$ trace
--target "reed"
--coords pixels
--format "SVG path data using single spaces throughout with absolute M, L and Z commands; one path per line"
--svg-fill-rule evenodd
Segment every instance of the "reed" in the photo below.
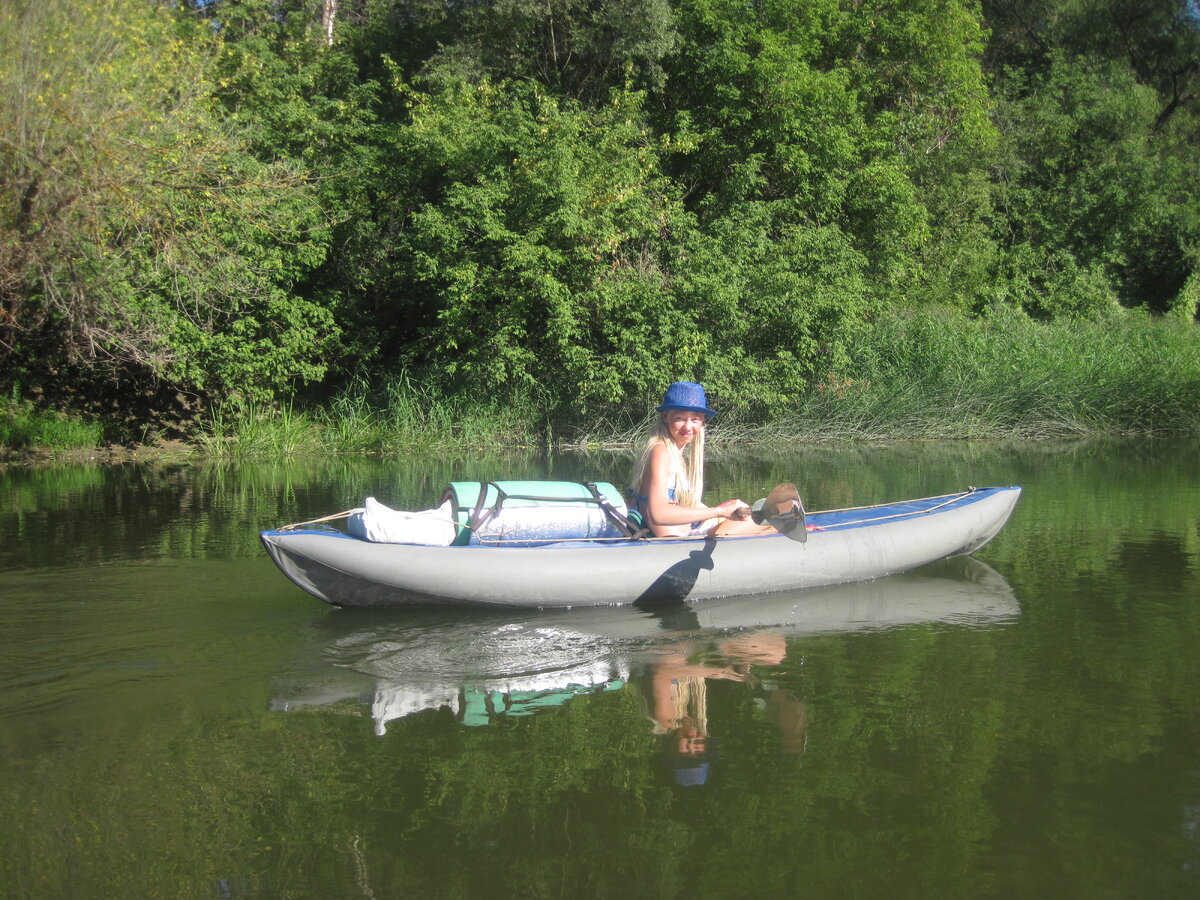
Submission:
M 536 439 L 536 417 L 528 407 L 479 404 L 461 398 L 445 397 L 402 374 L 375 384 L 358 378 L 325 403 L 301 411 L 293 404 L 269 408 L 259 404 L 219 405 L 213 409 L 206 430 L 197 438 L 205 454 L 216 459 L 245 459 L 322 454 L 390 454 L 459 449 L 476 450 L 532 446 Z
M 61 413 L 35 409 L 31 404 L 12 398 L 0 407 L 0 447 L 11 450 L 36 449 L 53 452 L 92 449 L 102 445 L 104 438 L 103 426 L 98 422 L 78 417 L 69 417 Z
M 923 439 L 1024 437 L 1039 438 L 1113 434 L 1195 433 L 1200 430 L 1200 332 L 1192 323 L 1150 319 L 1134 312 L 1111 323 L 1037 323 L 1023 317 L 999 315 L 990 319 L 968 320 L 929 312 L 881 320 L 856 350 L 852 377 L 819 384 L 790 411 L 796 438 Z
M 216 458 L 240 459 L 273 456 L 289 456 L 321 452 L 324 448 L 321 427 L 307 414 L 298 410 L 290 403 L 275 407 L 249 402 L 244 404 L 221 403 L 214 405 L 210 413 L 208 427 L 197 436 L 197 441 L 206 455 Z
M 725 392 L 725 402 L 707 437 L 712 446 L 848 441 L 1069 438 L 1129 434 L 1200 434 L 1200 329 L 1193 323 L 1171 319 L 1154 319 L 1132 312 L 1099 323 L 1041 323 L 1002 309 L 985 318 L 972 320 L 936 311 L 897 313 L 879 319 L 855 346 L 851 364 L 840 376 L 827 378 L 790 403 L 771 410 L 766 420 L 737 405 L 737 388 Z M 640 445 L 649 423 L 625 421 L 607 428 L 604 422 L 580 429 L 577 445 Z
M 529 408 L 519 405 L 507 406 L 470 400 L 460 396 L 450 398 L 402 373 L 373 385 L 361 379 L 353 382 L 331 403 L 322 408 L 319 418 L 329 433 L 337 436 L 331 443 L 341 452 L 376 452 L 387 453 L 458 448 L 479 449 L 524 446 L 531 442 L 536 418 Z
M 894 313 L 878 320 L 855 347 L 851 364 L 841 376 L 828 378 L 763 419 L 738 408 L 734 385 L 708 438 L 714 446 L 842 441 L 1050 438 L 1127 434 L 1200 433 L 1200 331 L 1194 323 L 1130 313 L 1099 323 L 1039 323 L 1003 310 L 975 321 L 933 311 Z M 592 423 L 556 421 L 552 430 L 545 413 L 532 401 L 501 404 L 464 395 L 448 396 L 405 373 L 377 381 L 357 379 L 321 405 L 217 404 L 196 441 L 205 455 L 218 461 L 340 454 L 399 454 L 641 445 L 648 423 L 644 409 L 615 410 Z M 39 411 L 14 400 L 0 410 L 0 447 L 69 450 L 101 446 L 102 425 Z

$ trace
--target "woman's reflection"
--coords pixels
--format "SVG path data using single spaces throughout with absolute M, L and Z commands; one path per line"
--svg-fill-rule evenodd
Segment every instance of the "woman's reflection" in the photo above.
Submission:
M 798 756 L 804 751 L 807 708 L 792 692 L 761 681 L 750 668 L 754 665 L 779 665 L 786 657 L 786 643 L 783 633 L 761 632 L 722 640 L 709 648 L 720 661 L 716 663 L 695 662 L 697 645 L 687 644 L 671 648 L 662 658 L 650 664 L 642 683 L 654 732 L 663 738 L 663 760 L 678 786 L 694 786 L 706 784 L 711 765 L 719 756 L 718 742 L 708 734 L 707 680 L 716 679 L 743 682 L 754 693 L 756 705 L 765 710 L 780 735 L 782 752 Z

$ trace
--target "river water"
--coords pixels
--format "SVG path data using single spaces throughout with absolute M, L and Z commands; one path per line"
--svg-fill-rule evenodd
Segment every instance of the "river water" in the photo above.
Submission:
M 1200 897 L 1200 443 L 1168 440 L 1037 444 L 913 444 L 710 452 L 708 501 L 761 496 L 778 481 L 796 481 L 812 510 L 953 492 L 969 485 L 1021 485 L 1025 492 L 1005 531 L 973 556 L 862 585 L 686 608 L 541 612 L 337 611 L 293 587 L 264 556 L 257 531 L 357 506 L 368 494 L 400 509 L 432 506 L 445 481 L 505 477 L 624 481 L 630 460 L 618 453 L 419 460 L 339 459 L 236 466 L 146 465 L 11 468 L 0 473 L 0 896 L 18 898 L 495 898 Z

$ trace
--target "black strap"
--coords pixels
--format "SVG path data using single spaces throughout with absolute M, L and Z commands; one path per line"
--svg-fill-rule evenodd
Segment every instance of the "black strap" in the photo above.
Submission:
M 468 528 L 476 532 L 491 518 L 499 511 L 505 499 L 509 497 L 495 482 L 480 482 L 480 489 L 475 506 L 468 520 Z M 498 493 L 495 503 L 485 511 L 483 507 L 490 487 L 494 487 Z
M 573 498 L 544 496 L 528 494 L 509 494 L 494 482 L 486 482 L 480 481 L 478 495 L 465 527 L 475 532 L 482 528 L 492 517 L 496 515 L 507 500 L 522 500 L 551 503 L 576 503 L 581 502 L 597 504 L 609 519 L 625 535 L 632 538 L 646 535 L 649 531 L 619 511 L 599 489 L 595 482 L 578 482 L 590 492 L 591 497 L 577 497 Z M 494 488 L 497 494 L 495 502 L 490 506 L 485 508 L 489 488 Z
M 609 500 L 600 491 L 594 482 L 581 482 L 592 494 L 594 499 L 609 518 L 625 535 L 631 538 L 638 537 L 648 532 L 648 529 L 641 526 L 615 508 Z

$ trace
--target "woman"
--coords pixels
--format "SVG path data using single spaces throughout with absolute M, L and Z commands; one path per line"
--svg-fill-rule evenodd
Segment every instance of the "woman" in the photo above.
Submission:
M 716 507 L 707 507 L 702 502 L 704 474 L 704 435 L 707 419 L 716 413 L 708 407 L 703 386 L 693 382 L 674 382 L 666 391 L 661 405 L 655 408 L 660 413 L 635 471 L 632 486 L 634 506 L 644 518 L 647 525 L 656 537 L 743 533 L 770 533 L 773 528 L 755 524 L 749 519 L 750 507 L 740 499 L 728 500 Z

